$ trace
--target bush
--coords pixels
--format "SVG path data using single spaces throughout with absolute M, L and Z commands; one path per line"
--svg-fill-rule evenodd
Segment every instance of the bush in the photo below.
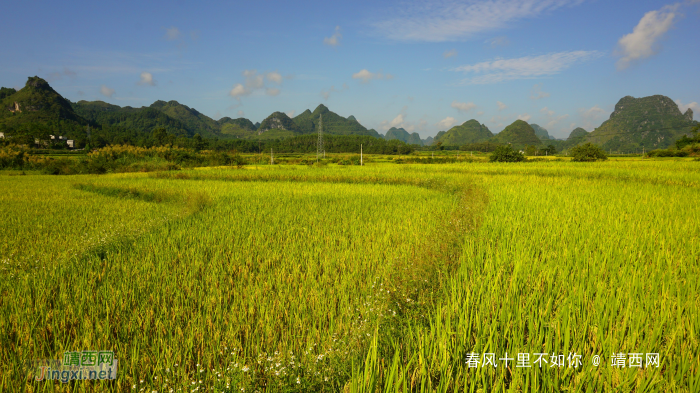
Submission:
M 26 149 L 21 148 L 13 146 L 10 146 L 5 148 L 0 149 L 0 169 L 9 168 L 19 169 L 23 167 L 24 162 L 26 154 Z
M 663 149 L 659 149 L 657 150 L 653 150 L 648 152 L 647 155 L 649 157 L 684 157 L 688 156 L 688 152 L 683 150 Z
M 525 160 L 524 155 L 520 152 L 513 149 L 511 145 L 507 145 L 503 146 L 500 146 L 495 149 L 490 156 L 489 159 L 490 162 L 521 162 Z
M 573 158 L 572 161 L 581 162 L 590 162 L 600 160 L 607 160 L 607 156 L 601 148 L 596 145 L 589 142 L 585 144 L 576 146 L 569 150 Z

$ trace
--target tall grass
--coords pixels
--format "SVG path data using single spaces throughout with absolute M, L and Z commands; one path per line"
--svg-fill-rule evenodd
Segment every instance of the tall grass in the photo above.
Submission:
M 355 372 L 351 391 L 572 391 L 672 391 L 691 392 L 700 390 L 700 357 L 698 353 L 700 266 L 700 214 L 689 202 L 698 199 L 697 174 L 680 171 L 665 173 L 626 172 L 623 165 L 602 167 L 543 168 L 543 173 L 524 175 L 528 167 L 472 168 L 477 172 L 499 172 L 499 176 L 483 176 L 491 200 L 482 224 L 464 243 L 459 271 L 452 279 L 440 302 L 430 311 L 430 323 L 408 325 L 400 339 L 381 344 L 381 330 L 366 362 Z M 470 353 L 496 353 L 496 359 L 527 352 L 532 357 L 537 353 L 582 355 L 582 366 L 516 368 L 513 360 L 509 366 L 469 368 L 466 361 Z M 612 367 L 612 354 L 660 353 L 661 367 Z M 593 366 L 593 355 L 601 356 L 601 365 Z M 378 378 L 377 386 L 361 382 Z M 598 179 L 591 175 L 596 169 L 603 173 Z
M 438 165 L 380 164 L 365 166 L 212 168 L 170 172 L 72 177 L 26 176 L 0 177 L 6 191 L 0 199 L 11 214 L 2 217 L 12 236 L 0 255 L 14 266 L 0 272 L 0 391 L 301 391 L 394 392 L 403 391 L 697 391 L 700 385 L 698 269 L 700 216 L 694 206 L 700 187 L 697 162 L 611 161 L 603 163 L 533 162 L 518 164 L 459 163 Z M 119 378 L 114 382 L 38 383 L 28 380 L 28 362 L 37 358 L 59 358 L 64 350 L 113 349 L 120 362 Z M 464 360 L 470 352 L 515 358 L 517 353 L 581 354 L 582 366 L 575 368 L 505 368 L 469 368 Z M 660 368 L 610 367 L 611 353 L 660 353 Z M 65 232 L 67 239 L 86 233 L 101 233 L 99 244 L 57 240 Z M 24 244 L 34 244 L 34 265 L 21 264 Z M 46 202 L 49 198 L 78 207 L 66 217 L 61 204 Z M 597 368 L 590 361 L 594 354 L 603 357 Z
M 78 186 L 91 197 L 105 195 L 135 204 L 145 198 L 134 189 L 173 190 L 184 193 L 201 192 L 212 197 L 212 203 L 197 214 L 175 219 L 141 235 L 136 241 L 116 244 L 99 252 L 61 261 L 56 267 L 16 276 L 15 285 L 4 287 L 0 315 L 4 335 L 0 388 L 61 389 L 61 385 L 21 383 L 27 373 L 26 364 L 35 358 L 57 358 L 63 351 L 87 348 L 111 348 L 120 360 L 120 378 L 112 384 L 78 385 L 82 389 L 130 391 L 134 387 L 160 390 L 167 377 L 167 388 L 205 387 L 231 391 L 243 389 L 338 391 L 349 378 L 352 359 L 362 357 L 376 320 L 395 317 L 396 309 L 389 307 L 386 280 L 395 266 L 412 257 L 423 244 L 419 233 L 434 238 L 431 233 L 442 226 L 440 220 L 454 208 L 455 198 L 450 194 L 402 185 L 359 185 L 336 183 L 257 182 L 191 181 L 129 178 L 97 178 L 89 185 Z

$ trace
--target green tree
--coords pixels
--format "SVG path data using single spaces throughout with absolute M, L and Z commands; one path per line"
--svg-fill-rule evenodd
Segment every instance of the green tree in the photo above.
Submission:
M 572 161 L 583 162 L 588 162 L 600 160 L 607 160 L 607 156 L 601 148 L 596 145 L 589 142 L 584 144 L 573 147 L 570 151 L 573 158 Z
M 159 128 L 155 128 L 152 132 L 152 137 L 156 146 L 163 146 L 167 144 L 168 140 L 168 134 L 165 128 L 161 127 L 157 127 Z
M 197 151 L 205 149 L 208 145 L 207 141 L 199 134 L 198 133 L 194 135 L 192 139 L 194 151 L 195 150 Z
M 542 151 L 549 155 L 552 155 L 557 153 L 556 147 L 552 144 L 550 144 Z
M 497 147 L 490 156 L 489 159 L 490 162 L 520 162 L 525 160 L 524 155 L 520 152 L 513 149 L 511 145 L 506 145 Z

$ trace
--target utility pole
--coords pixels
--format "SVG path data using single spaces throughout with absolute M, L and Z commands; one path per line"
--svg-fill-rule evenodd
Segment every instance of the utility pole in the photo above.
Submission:
M 363 146 L 361 143 L 361 166 L 363 166 Z
M 318 142 L 317 140 L 317 163 L 321 154 L 323 154 L 323 158 L 325 158 L 325 152 L 323 140 L 323 130 L 322 117 L 322 113 L 319 117 Z
M 272 166 L 274 163 L 273 153 L 273 149 L 271 147 L 271 160 L 270 162 Z

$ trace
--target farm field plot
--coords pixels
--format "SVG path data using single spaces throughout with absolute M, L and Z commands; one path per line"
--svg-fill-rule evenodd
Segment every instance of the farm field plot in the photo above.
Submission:
M 115 238 L 115 243 L 81 254 L 58 254 L 29 269 L 15 268 L 4 277 L 2 289 L 2 327 L 4 332 L 2 385 L 8 389 L 20 388 L 30 359 L 54 357 L 72 348 L 111 348 L 120 360 L 120 372 L 130 377 L 117 380 L 111 389 L 129 391 L 135 386 L 163 387 L 161 381 L 169 379 L 168 388 L 197 385 L 227 387 L 226 380 L 251 375 L 261 355 L 265 354 L 268 378 L 293 385 L 298 377 L 305 377 L 304 386 L 335 391 L 344 375 L 334 363 L 347 366 L 372 330 L 371 322 L 384 313 L 396 313 L 371 295 L 379 293 L 383 276 L 412 258 L 415 250 L 441 226 L 438 221 L 453 208 L 455 198 L 451 194 L 403 185 L 339 184 L 332 183 L 187 181 L 116 175 L 102 177 L 40 178 L 44 181 L 71 180 L 54 186 L 53 195 L 87 194 L 99 206 L 115 202 L 122 216 L 100 218 L 103 227 L 130 216 L 141 207 L 185 212 L 190 215 L 173 216 L 155 228 L 145 222 L 127 222 L 143 230 L 131 242 Z M 186 210 L 188 199 L 180 196 L 204 194 L 210 199 L 200 210 Z M 32 177 L 13 178 L 17 189 L 31 185 Z M 23 237 L 38 236 L 42 228 L 29 227 Z M 44 197 L 32 200 L 30 194 L 24 204 L 42 205 Z M 54 388 L 49 385 L 28 385 L 30 390 Z M 15 253 L 2 256 L 13 266 Z M 235 364 L 240 365 L 233 374 L 224 371 Z M 221 379 L 211 369 L 228 374 Z M 264 383 L 257 378 L 244 384 Z
M 88 176 L 0 176 L 4 191 L 2 225 L 9 232 L 0 249 L 0 331 L 0 391 L 291 391 L 696 391 L 700 389 L 699 316 L 700 215 L 695 207 L 700 191 L 697 162 L 646 160 L 597 163 L 539 162 L 516 164 L 465 163 L 438 165 L 402 165 L 383 163 L 365 167 L 274 166 L 240 169 L 222 168 L 139 174 Z M 60 357 L 64 350 L 111 349 L 120 362 L 117 381 L 91 383 L 34 382 L 30 377 L 32 359 Z M 613 354 L 659 353 L 659 367 L 611 366 Z M 580 367 L 552 367 L 550 355 L 581 354 Z M 475 367 L 467 360 L 494 353 L 499 367 Z M 516 367 L 517 353 L 530 353 L 529 367 Z M 533 365 L 537 353 L 548 353 L 546 368 Z M 507 367 L 499 358 L 514 358 Z

